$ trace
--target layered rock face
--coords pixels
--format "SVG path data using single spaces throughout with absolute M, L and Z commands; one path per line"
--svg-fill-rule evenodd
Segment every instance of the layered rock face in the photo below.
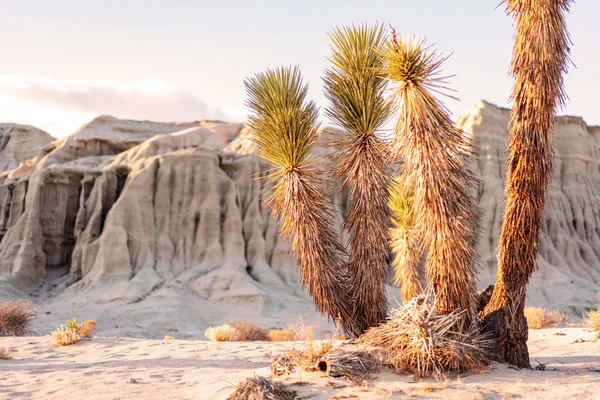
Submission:
M 277 224 L 262 203 L 269 186 L 260 179 L 268 168 L 255 156 L 244 125 L 201 121 L 181 124 L 120 120 L 102 115 L 62 141 L 53 141 L 47 134 L 28 127 L 24 133 L 0 126 L 0 164 L 4 171 L 0 177 L 0 281 L 18 288 L 41 290 L 53 301 L 69 295 L 93 297 L 95 304 L 118 301 L 130 304 L 164 295 L 166 291 L 222 304 L 249 304 L 263 310 L 266 306 L 285 307 L 301 295 L 294 259 L 288 254 L 289 244 L 279 238 Z M 555 172 L 547 205 L 546 222 L 541 240 L 540 271 L 534 275 L 528 299 L 530 303 L 577 313 L 593 305 L 600 282 L 600 238 L 598 234 L 600 219 L 600 152 L 597 140 L 600 129 L 587 127 L 581 118 L 561 117 L 557 120 Z M 459 119 L 458 125 L 470 135 L 479 155 L 472 168 L 483 178 L 476 195 L 484 213 L 479 251 L 482 261 L 481 285 L 493 283 L 496 265 L 496 248 L 501 224 L 506 153 L 505 148 L 509 111 L 481 102 L 473 112 Z M 336 214 L 343 215 L 346 201 L 336 184 L 331 193 Z

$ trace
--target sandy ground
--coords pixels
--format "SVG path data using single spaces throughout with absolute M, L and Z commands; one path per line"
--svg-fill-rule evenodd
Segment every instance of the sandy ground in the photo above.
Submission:
M 293 346 L 303 346 L 302 342 L 290 343 L 245 342 L 241 343 L 217 343 L 195 340 L 165 340 L 109 337 L 96 337 L 69 347 L 57 348 L 52 346 L 47 336 L 0 338 L 0 344 L 12 353 L 14 360 L 0 360 L 0 399 L 63 399 L 67 398 L 104 399 L 225 399 L 238 382 L 254 375 L 268 376 L 271 356 Z M 402 376 L 387 372 L 376 375 L 374 380 L 363 386 L 354 386 L 343 380 L 330 378 L 318 373 L 305 373 L 279 380 L 291 385 L 301 399 L 357 398 L 362 399 L 409 398 L 486 399 L 521 398 L 528 399 L 600 399 L 600 341 L 594 341 L 594 333 L 582 328 L 531 330 L 529 345 L 533 366 L 544 363 L 546 370 L 515 370 L 503 365 L 494 364 L 489 372 L 449 379 L 440 383 L 430 379 L 414 381 L 412 376 Z

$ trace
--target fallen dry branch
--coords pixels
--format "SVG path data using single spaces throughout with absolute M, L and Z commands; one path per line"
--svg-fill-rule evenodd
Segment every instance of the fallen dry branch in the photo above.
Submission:
M 466 333 L 456 332 L 456 322 L 462 318 L 461 311 L 455 311 L 448 314 L 439 314 L 436 308 L 436 300 L 429 289 L 425 294 L 419 295 L 398 310 L 388 322 L 368 331 L 359 339 L 362 349 L 371 352 L 383 365 L 387 365 L 399 372 L 407 372 L 419 377 L 431 375 L 438 378 L 449 372 L 458 372 L 481 371 L 490 363 L 487 353 L 492 341 L 486 339 L 475 327 Z
M 296 397 L 296 392 L 288 389 L 282 383 L 274 382 L 268 378 L 257 376 L 249 378 L 239 384 L 234 393 L 227 397 L 227 400 L 294 400 Z
M 291 374 L 298 370 L 307 371 L 315 371 L 319 370 L 318 364 L 325 356 L 333 351 L 333 343 L 328 341 L 320 343 L 318 346 L 315 342 L 310 342 L 307 348 L 303 350 L 299 350 L 294 348 L 285 350 L 281 355 L 272 358 L 271 371 L 274 375 L 279 376 L 287 374 Z
M 324 356 L 317 364 L 317 368 L 321 371 L 325 372 L 330 376 L 336 378 L 344 377 L 353 378 L 362 378 L 367 376 L 371 373 L 376 372 L 379 368 L 380 364 L 372 355 L 364 351 L 336 351 Z

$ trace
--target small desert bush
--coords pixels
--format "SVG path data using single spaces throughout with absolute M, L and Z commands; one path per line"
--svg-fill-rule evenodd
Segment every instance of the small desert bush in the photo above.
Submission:
M 96 331 L 96 325 L 95 321 L 89 320 L 84 321 L 82 324 L 78 324 L 76 318 L 68 320 L 66 326 L 62 326 L 51 333 L 55 345 L 60 346 L 68 346 L 77 343 L 84 338 L 91 338 Z
M 288 329 L 278 329 L 276 330 L 271 330 L 269 333 L 269 337 L 271 341 L 276 342 L 280 342 L 295 341 L 297 336 L 295 331 Z
M 92 320 L 86 320 L 81 324 L 76 324 L 76 328 L 75 328 L 80 335 L 84 338 L 91 338 L 95 333 L 97 329 L 96 324 L 96 322 Z
M 439 378 L 448 372 L 467 372 L 484 370 L 490 363 L 487 354 L 492 343 L 474 328 L 466 333 L 459 333 L 456 329 L 457 324 L 462 320 L 464 311 L 455 311 L 448 314 L 438 314 L 436 304 L 436 299 L 429 288 L 425 293 L 415 297 L 398 310 L 386 323 L 370 329 L 359 338 L 361 348 L 376 356 L 381 363 L 397 370 L 395 371 L 412 373 L 417 377 L 432 376 Z
M 3 347 L 0 347 L 0 360 L 11 360 L 12 358 L 12 357 L 8 350 Z
M 593 310 L 589 312 L 586 316 L 585 320 L 588 325 L 595 331 L 596 331 L 598 338 L 600 338 L 600 306 L 597 310 Z
M 35 314 L 33 303 L 27 300 L 16 300 L 0 299 L 0 336 L 21 336 L 25 334 Z
M 204 335 L 211 341 L 220 342 L 237 341 L 238 330 L 232 326 L 228 324 L 223 324 L 223 325 L 211 327 L 205 330 Z
M 332 352 L 334 348 L 332 341 L 323 341 L 319 343 L 310 340 L 306 349 L 301 350 L 294 348 L 285 350 L 281 355 L 272 358 L 271 371 L 274 375 L 280 376 L 286 374 L 290 374 L 298 370 L 305 371 L 313 371 L 318 370 L 318 364 L 324 357 Z
M 237 341 L 269 341 L 270 339 L 268 330 L 264 328 L 260 327 L 255 323 L 251 321 L 238 321 L 230 323 L 233 328 L 237 329 L 238 333 Z
M 79 342 L 82 338 L 80 334 L 76 330 L 71 328 L 67 326 L 62 326 L 57 329 L 51 333 L 53 341 L 56 346 L 65 346 L 72 345 Z
M 270 341 L 269 331 L 256 325 L 253 321 L 238 321 L 233 323 L 208 328 L 204 333 L 209 340 L 218 342 L 235 341 Z
M 538 307 L 526 307 L 524 311 L 528 326 L 529 329 L 539 329 L 557 327 L 561 325 L 566 323 L 568 319 L 567 315 L 557 310 L 550 311 L 546 309 Z

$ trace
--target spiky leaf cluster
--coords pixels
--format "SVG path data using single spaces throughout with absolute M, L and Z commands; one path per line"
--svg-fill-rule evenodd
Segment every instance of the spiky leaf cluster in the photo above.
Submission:
M 444 59 L 438 56 L 423 40 L 414 37 L 404 38 L 394 35 L 385 48 L 386 63 L 383 70 L 392 85 L 393 99 L 397 112 L 394 142 L 394 153 L 403 159 L 403 180 L 414 185 L 415 230 L 427 246 L 426 272 L 428 281 L 433 285 L 437 299 L 438 311 L 443 314 L 458 310 L 464 310 L 464 319 L 458 329 L 467 329 L 472 317 L 475 291 L 476 228 L 479 214 L 474 200 L 467 194 L 466 187 L 476 182 L 474 175 L 466 168 L 465 161 L 471 156 L 470 147 L 463 133 L 455 127 L 448 111 L 435 94 L 447 93 L 440 67 Z
M 414 188 L 410 185 L 405 183 L 398 177 L 391 183 L 389 204 L 392 214 L 392 226 L 390 230 L 390 246 L 394 255 L 392 265 L 395 274 L 394 283 L 402 288 L 402 298 L 405 303 L 421 293 L 425 284 L 424 271 L 422 263 L 423 253 L 423 245 L 416 231 L 415 211 L 413 207 L 414 199 Z
M 350 137 L 338 140 L 336 146 L 334 176 L 343 179 L 343 186 L 349 190 L 348 213 L 344 224 L 350 235 L 349 246 L 350 258 L 349 267 L 351 291 L 353 295 L 354 315 L 361 327 L 357 334 L 382 322 L 387 317 L 387 305 L 385 289 L 385 281 L 387 276 L 388 238 L 388 224 L 391 217 L 387 202 L 387 188 L 391 179 L 387 145 L 376 135 L 390 115 L 390 107 L 384 96 L 386 81 L 379 75 L 383 64 L 381 50 L 385 40 L 385 29 L 380 25 L 371 26 L 362 25 L 334 29 L 330 34 L 331 54 L 329 58 L 333 66 L 326 70 L 324 80 L 326 97 L 331 101 L 325 112 L 330 120 L 351 133 Z
M 258 154 L 275 167 L 268 175 L 274 185 L 265 202 L 271 207 L 273 215 L 279 218 L 283 237 L 292 237 L 291 251 L 296 254 L 301 280 L 312 296 L 318 309 L 338 321 L 347 332 L 356 332 L 356 325 L 347 289 L 347 277 L 344 260 L 344 251 L 333 228 L 333 220 L 329 207 L 329 201 L 324 181 L 320 177 L 325 173 L 308 157 L 317 136 L 318 125 L 316 105 L 306 101 L 307 86 L 303 84 L 298 68 L 281 67 L 258 74 L 245 82 L 249 98 L 247 104 L 250 110 L 248 127 L 257 146 Z

